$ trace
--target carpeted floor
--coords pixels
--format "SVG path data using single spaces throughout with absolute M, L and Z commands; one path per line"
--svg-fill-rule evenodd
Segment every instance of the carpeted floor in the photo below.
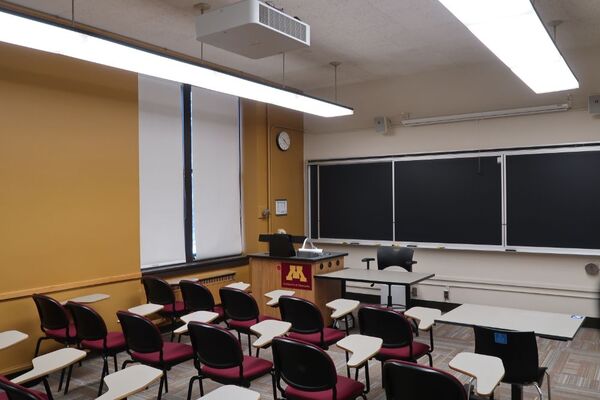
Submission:
M 540 363 L 550 369 L 553 400 L 600 400 L 600 330 L 582 328 L 572 342 L 562 342 L 543 339 L 538 339 Z M 448 362 L 458 353 L 464 351 L 473 351 L 473 334 L 471 328 L 439 324 L 434 329 L 435 344 L 434 359 L 434 366 L 449 371 Z M 101 370 L 101 362 L 99 358 L 91 356 L 83 362 L 83 366 L 74 368 L 70 391 L 67 396 L 55 393 L 55 399 L 95 399 Z M 174 368 L 169 373 L 169 393 L 162 396 L 164 400 L 186 399 L 189 378 L 196 373 L 191 361 Z M 373 400 L 386 399 L 381 386 L 380 362 L 370 361 L 371 391 L 366 397 Z M 273 400 L 270 375 L 253 381 L 251 389 L 259 391 L 263 400 Z M 329 351 L 341 375 L 345 375 L 345 362 L 344 353 L 333 345 Z M 154 384 L 146 391 L 130 398 L 135 399 L 153 399 L 157 398 L 158 384 Z M 502 384 L 495 390 L 495 399 L 510 399 L 510 386 Z M 537 393 L 534 388 L 525 388 L 524 399 L 537 399 Z M 204 388 L 207 393 L 219 385 L 206 379 Z M 54 374 L 50 380 L 52 390 L 57 389 L 59 374 Z M 261 357 L 271 360 L 271 350 L 261 351 Z M 200 398 L 196 384 L 192 399 Z M 451 371 L 455 375 L 461 380 L 466 382 L 466 377 Z M 428 341 L 428 335 L 421 335 L 417 340 Z M 127 357 L 123 353 L 119 358 L 119 366 Z M 365 380 L 362 372 L 358 380 Z M 426 363 L 426 356 L 419 362 Z M 547 389 L 544 383 L 544 394 Z

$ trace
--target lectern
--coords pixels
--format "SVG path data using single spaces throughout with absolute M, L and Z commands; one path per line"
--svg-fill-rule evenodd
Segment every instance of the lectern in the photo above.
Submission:
M 324 252 L 314 256 L 276 256 L 268 252 L 249 254 L 252 280 L 251 284 L 252 291 L 258 303 L 261 314 L 280 318 L 279 308 L 275 308 L 265 305 L 268 300 L 263 294 L 278 289 L 294 290 L 296 296 L 306 299 L 316 304 L 323 316 L 326 325 L 330 325 L 332 321 L 330 317 L 331 311 L 324 305 L 339 297 L 341 288 L 339 281 L 321 280 L 314 280 L 316 275 L 344 269 L 344 258 L 348 253 L 336 252 Z M 282 236 L 275 239 L 290 235 L 277 235 L 261 235 L 261 239 L 265 239 L 269 236 Z M 290 240 L 298 243 L 292 236 Z

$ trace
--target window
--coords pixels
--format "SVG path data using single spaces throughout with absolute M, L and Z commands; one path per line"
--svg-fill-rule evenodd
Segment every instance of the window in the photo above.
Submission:
M 191 96 L 183 95 L 187 89 L 178 83 L 140 76 L 139 82 L 140 223 L 141 269 L 242 254 L 240 167 L 240 125 L 239 98 L 193 87 Z M 184 164 L 185 160 L 191 160 L 191 185 L 186 189 Z M 186 212 L 192 215 L 192 224 L 185 224 Z M 191 124 L 191 131 L 183 128 Z M 191 146 L 184 145 L 191 140 Z

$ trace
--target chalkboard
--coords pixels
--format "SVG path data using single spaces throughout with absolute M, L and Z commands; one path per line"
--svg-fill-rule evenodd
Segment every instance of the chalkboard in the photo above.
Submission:
M 395 161 L 395 241 L 489 245 L 502 245 L 502 171 L 498 156 L 487 156 L 483 157 L 450 158 L 404 161 Z
M 393 240 L 392 166 L 391 162 L 380 162 L 328 165 L 319 165 L 319 230 L 321 238 L 358 239 L 375 240 Z
M 600 249 L 600 151 L 582 151 L 578 152 L 559 152 L 539 154 L 506 155 L 507 240 L 507 246 L 528 246 L 558 248 Z
M 318 165 L 310 165 L 309 168 L 310 196 L 309 198 L 310 210 L 310 237 L 314 239 L 318 238 L 318 220 L 319 216 L 318 213 L 319 209 L 318 198 Z

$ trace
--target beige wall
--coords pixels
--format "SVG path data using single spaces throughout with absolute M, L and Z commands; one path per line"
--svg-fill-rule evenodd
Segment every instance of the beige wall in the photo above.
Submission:
M 356 116 L 329 120 L 306 117 L 305 160 L 427 152 L 525 146 L 579 142 L 600 141 L 600 120 L 581 108 L 590 93 L 600 93 L 600 76 L 597 66 L 600 61 L 600 49 L 586 49 L 572 52 L 573 68 L 580 79 L 581 89 L 571 93 L 576 110 L 560 113 L 408 128 L 395 126 L 391 134 L 384 136 L 374 133 L 372 118 L 379 115 L 397 116 L 410 110 L 415 117 L 469 112 L 565 102 L 566 93 L 535 96 L 500 65 L 483 65 L 433 72 L 395 79 L 341 87 L 342 100 L 357 107 Z M 450 286 L 450 301 L 460 303 L 469 302 L 530 308 L 534 309 L 599 316 L 597 306 L 600 277 L 587 276 L 583 268 L 587 262 L 600 263 L 600 257 L 544 254 L 509 254 L 498 252 L 417 249 L 415 257 L 418 261 L 415 270 L 436 273 L 436 279 L 419 286 L 419 298 L 443 302 L 443 287 Z M 368 246 L 326 246 L 332 249 L 349 251 L 348 266 L 360 266 L 362 257 L 374 256 L 376 248 Z M 362 288 L 353 290 L 369 292 L 373 289 Z

